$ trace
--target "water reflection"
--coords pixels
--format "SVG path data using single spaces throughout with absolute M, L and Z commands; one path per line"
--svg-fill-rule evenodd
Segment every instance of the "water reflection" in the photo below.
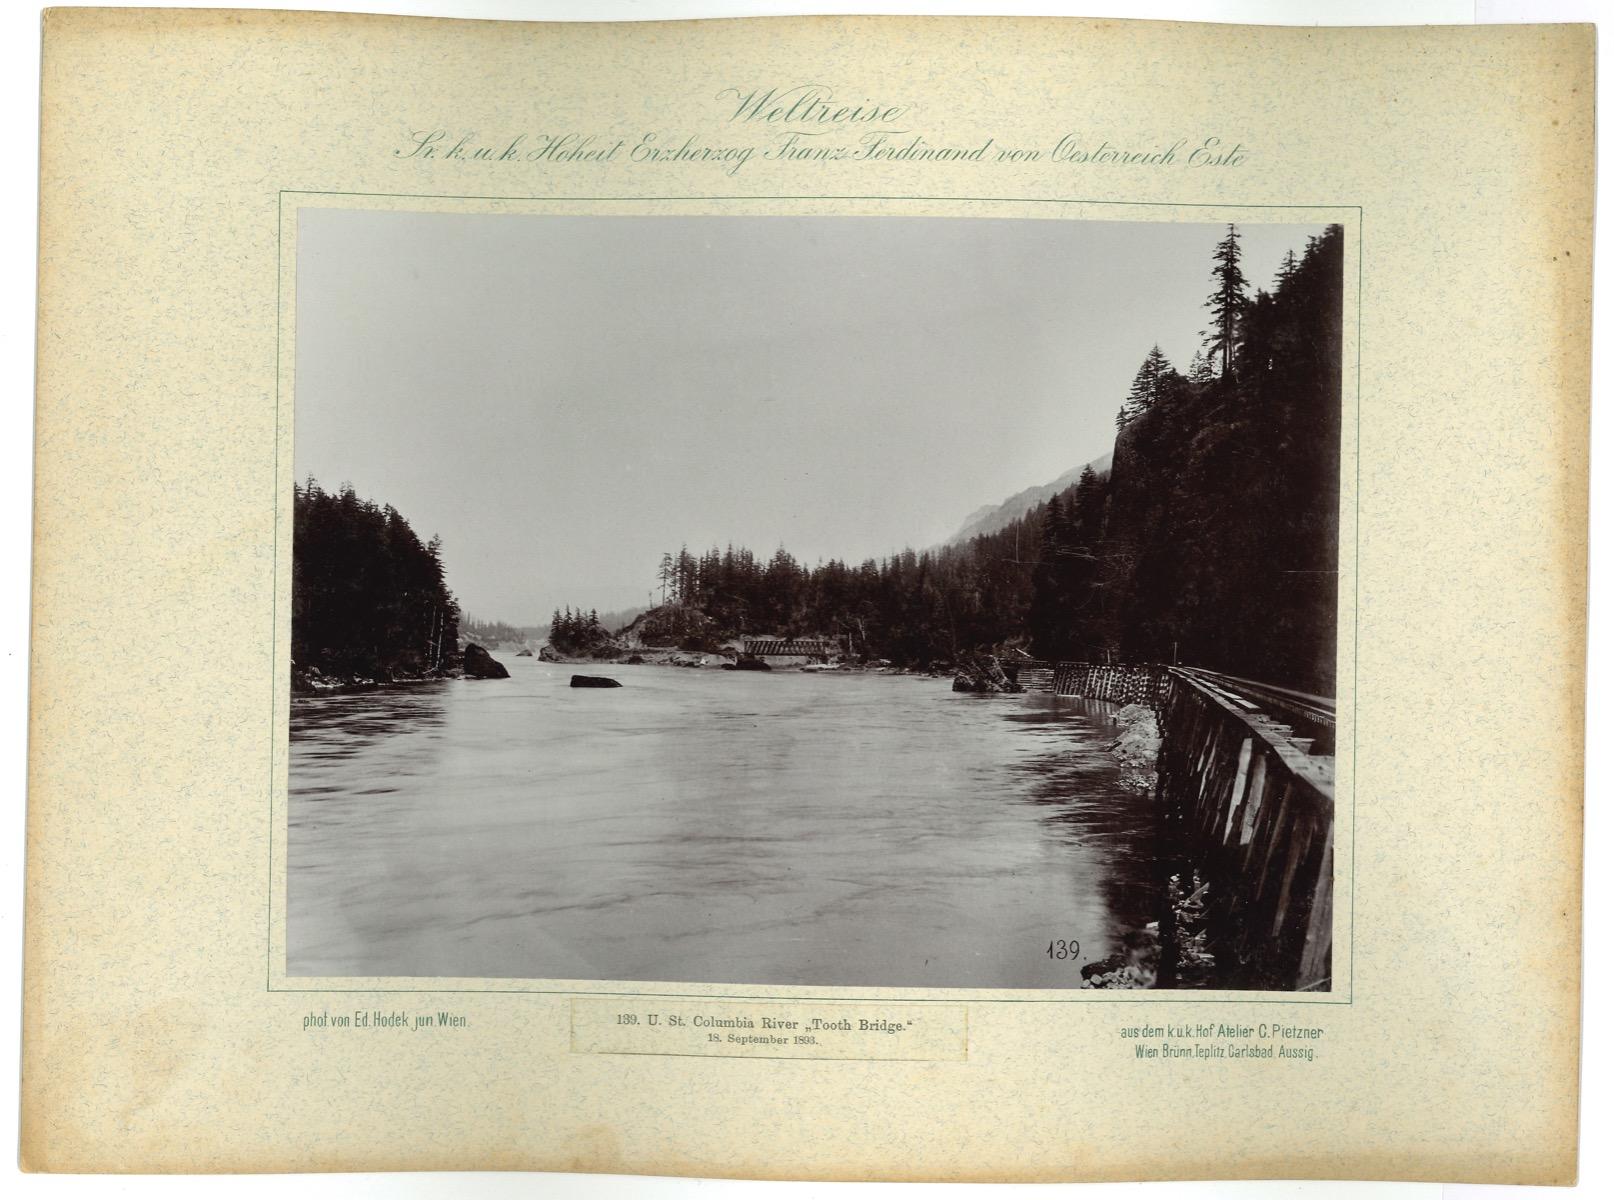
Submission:
M 1152 820 L 1149 798 L 1127 790 L 1105 747 L 1112 736 L 1108 707 L 1054 697 L 953 695 L 941 681 L 902 677 L 704 672 L 652 667 L 613 667 L 622 690 L 568 690 L 567 668 L 509 657 L 510 681 L 458 681 L 294 703 L 288 893 L 289 970 L 292 974 L 666 980 L 785 984 L 1023 987 L 1078 986 L 1080 963 L 1106 957 L 1124 932 L 1151 918 Z M 1047 958 L 1050 938 L 1080 938 L 1083 952 L 1077 964 Z

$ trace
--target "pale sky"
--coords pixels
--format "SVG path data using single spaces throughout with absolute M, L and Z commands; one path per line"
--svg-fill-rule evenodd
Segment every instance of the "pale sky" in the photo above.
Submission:
M 613 609 L 647 601 L 662 551 L 743 544 L 764 558 L 782 544 L 808 564 L 833 556 L 853 562 L 944 541 L 975 508 L 1052 478 L 1111 449 L 1115 414 L 1142 359 L 1154 342 L 1184 372 L 1208 324 L 1211 254 L 1224 226 L 1031 219 L 868 217 L 593 217 L 304 210 L 299 215 L 296 308 L 295 471 L 331 488 L 349 480 L 361 495 L 396 507 L 423 538 L 442 536 L 450 586 L 471 616 L 541 624 L 556 606 Z M 1300 251 L 1321 226 L 1241 225 L 1245 275 L 1267 287 L 1286 249 Z

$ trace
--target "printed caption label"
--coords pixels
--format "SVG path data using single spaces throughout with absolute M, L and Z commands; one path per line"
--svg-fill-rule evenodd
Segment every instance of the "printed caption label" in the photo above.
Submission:
M 573 1053 L 729 1057 L 914 1061 L 964 1061 L 967 1056 L 967 1014 L 963 1005 L 927 1005 L 778 1001 L 669 1001 L 658 998 L 590 998 L 572 1000 L 571 1049 Z

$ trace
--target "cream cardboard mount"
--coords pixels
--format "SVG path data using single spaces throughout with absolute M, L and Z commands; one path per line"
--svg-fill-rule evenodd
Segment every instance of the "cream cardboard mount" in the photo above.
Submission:
M 21 1157 L 35 1171 L 571 1170 L 818 1179 L 1046 1180 L 1325 1177 L 1567 1183 L 1576 1169 L 1593 67 L 1590 27 L 1298 29 L 1019 19 L 805 19 L 559 26 L 261 12 L 69 9 L 44 18 L 37 469 Z M 1286 412 L 1300 385 L 1263 390 L 1240 354 L 1321 311 L 1310 278 L 1338 315 L 1324 338 L 1328 454 L 1301 506 L 1327 496 L 1326 593 L 1290 569 L 1220 633 L 1257 656 L 1326 626 L 1333 653 L 1284 679 L 1178 654 L 1109 655 L 985 635 L 945 656 L 973 696 L 909 674 L 850 620 L 728 627 L 676 558 L 658 583 L 704 620 L 565 666 L 606 641 L 513 605 L 475 626 L 434 588 L 479 596 L 475 564 L 412 535 L 493 493 L 639 465 L 657 513 L 747 484 L 732 519 L 782 517 L 810 458 L 849 545 L 957 462 L 991 465 L 1068 435 L 1035 426 L 1028 364 L 1062 368 L 1073 414 L 1093 396 L 1095 472 L 1033 496 L 981 542 L 1028 519 L 1110 552 L 1145 433 L 1235 392 Z M 1051 728 L 1106 766 L 1123 701 L 1149 717 L 1126 842 L 1165 828 L 1200 838 L 1213 890 L 1126 871 L 1066 793 L 1005 765 Z M 771 706 L 789 687 L 823 698 L 729 742 L 731 757 L 664 753 L 646 763 L 579 706 L 629 722 L 657 688 L 725 688 Z M 339 634 L 308 651 L 324 586 L 361 562 L 448 568 L 348 599 L 343 619 L 400 613 L 408 654 L 341 659 Z M 620 533 L 607 497 L 529 513 L 508 534 L 551 574 Z M 712 450 L 805 376 L 827 386 L 763 435 L 804 449 L 775 457 Z M 1167 370 L 1107 383 L 1114 320 L 1159 329 Z M 1232 446 L 1220 471 L 1166 470 L 1161 496 L 1237 478 L 1246 420 L 1221 409 L 1197 443 Z M 928 725 L 893 737 L 836 707 L 878 688 L 925 700 Z M 319 514 L 380 513 L 386 555 L 359 536 L 312 574 Z M 1187 556 L 1302 510 L 1223 491 L 1242 518 L 1175 545 Z M 839 399 L 890 358 L 916 371 L 817 442 Z M 353 493 L 298 469 L 360 419 Z M 1229 225 L 1251 274 L 1225 309 L 1201 307 Z M 995 346 L 1011 390 L 984 416 L 955 382 Z M 850 469 L 879 438 L 927 448 L 860 493 Z M 646 836 L 600 839 L 625 800 L 609 781 L 634 769 Z M 484 354 L 516 312 L 566 333 Z M 882 828 L 867 822 L 897 776 L 927 780 Z M 1101 262 L 1129 297 L 1070 308 Z M 449 752 L 423 749 L 509 719 L 525 732 Z M 661 683 L 563 695 L 570 673 Z M 1046 320 L 1083 312 L 1079 366 Z M 506 680 L 461 679 L 478 637 Z M 526 918 L 487 907 L 524 870 Z M 651 390 L 704 441 L 652 423 Z M 1049 478 L 1028 472 L 935 518 Z M 610 406 L 637 369 L 640 421 Z M 783 773 L 809 741 L 819 786 Z M 704 804 L 744 835 L 716 844 Z M 791 373 L 758 353 L 794 338 Z M 966 776 L 991 781 L 938 819 Z M 453 475 L 429 489 L 422 447 Z M 1288 342 L 1260 370 L 1299 370 Z M 1302 595 L 1322 625 L 1288 622 Z

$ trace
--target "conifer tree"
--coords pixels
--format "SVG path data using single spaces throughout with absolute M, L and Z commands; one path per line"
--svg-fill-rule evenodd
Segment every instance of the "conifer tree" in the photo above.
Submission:
M 1214 286 L 1204 305 L 1211 310 L 1213 321 L 1211 329 L 1202 333 L 1209 358 L 1213 363 L 1220 356 L 1220 374 L 1225 377 L 1230 373 L 1236 349 L 1239 323 L 1246 302 L 1245 293 L 1246 281 L 1240 266 L 1241 254 L 1237 226 L 1229 223 L 1226 235 L 1218 244 L 1213 255 L 1212 281 Z
M 1281 288 L 1291 278 L 1295 275 L 1298 269 L 1298 260 L 1292 248 L 1285 253 L 1276 277 L 1275 288 Z M 1310 239 L 1314 243 L 1316 238 Z
M 1097 537 L 1102 523 L 1103 489 L 1098 477 L 1090 465 L 1084 467 L 1077 484 L 1071 513 L 1071 526 L 1073 535 L 1078 539 L 1086 541 Z
M 1116 422 L 1118 428 L 1122 428 L 1153 407 L 1163 396 L 1175 371 L 1156 343 L 1147 354 L 1134 379 L 1125 402 L 1117 415 Z

